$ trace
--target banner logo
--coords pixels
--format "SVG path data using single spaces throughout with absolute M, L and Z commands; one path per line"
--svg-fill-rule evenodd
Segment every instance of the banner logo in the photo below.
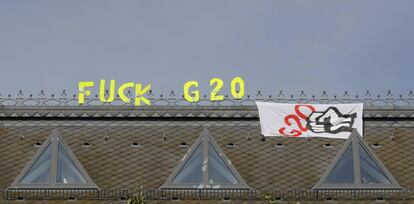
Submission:
M 284 136 L 293 137 L 312 136 L 321 137 L 346 138 L 349 136 L 353 129 L 358 129 L 361 135 L 362 127 L 362 104 L 338 104 L 334 105 L 328 104 L 284 104 L 261 102 L 256 102 L 259 109 L 259 114 L 263 135 L 268 136 Z
M 332 106 L 323 111 L 318 112 L 316 111 L 311 113 L 311 115 L 306 119 L 307 123 L 307 127 L 314 133 L 322 133 L 324 132 L 329 133 L 333 133 L 333 134 L 341 132 L 351 132 L 354 123 L 354 119 L 357 117 L 357 113 L 347 114 L 342 114 L 336 107 Z

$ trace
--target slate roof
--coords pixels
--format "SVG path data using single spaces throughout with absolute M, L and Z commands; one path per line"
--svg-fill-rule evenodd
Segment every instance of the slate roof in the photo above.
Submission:
M 281 137 L 263 138 L 260 132 L 260 126 L 255 107 L 158 107 L 144 108 L 92 106 L 78 107 L 27 107 L 3 106 L 0 112 L 0 190 L 4 191 L 13 181 L 38 149 L 34 144 L 45 141 L 53 129 L 58 129 L 67 144 L 96 184 L 102 189 L 113 190 L 129 190 L 141 184 L 144 189 L 153 190 L 157 189 L 163 184 L 189 148 L 199 136 L 203 129 L 207 128 L 218 144 L 250 187 L 256 190 L 309 190 L 316 184 L 337 152 L 345 141 L 325 138 L 285 138 Z M 414 109 L 377 108 L 365 110 L 364 137 L 370 146 L 375 144 L 374 151 L 402 187 L 409 191 L 414 190 Z M 229 142 L 236 145 L 229 148 Z M 84 143 L 89 143 L 90 147 L 85 147 Z M 136 142 L 138 147 L 130 146 Z

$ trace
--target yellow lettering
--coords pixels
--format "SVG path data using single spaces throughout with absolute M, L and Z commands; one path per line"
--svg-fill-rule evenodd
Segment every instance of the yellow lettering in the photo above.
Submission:
M 138 106 L 141 104 L 141 101 L 147 105 L 150 105 L 151 103 L 148 99 L 143 96 L 146 92 L 150 90 L 151 86 L 151 84 L 148 84 L 143 90 L 142 88 L 142 84 L 138 83 L 140 84 L 136 84 L 136 90 L 135 94 L 136 96 L 135 101 L 135 105 Z
M 189 81 L 184 84 L 184 98 L 189 102 L 195 102 L 199 101 L 199 92 L 198 90 L 192 91 L 189 94 L 189 89 L 193 86 L 197 88 L 198 88 L 198 82 L 196 81 Z
M 244 80 L 240 77 L 235 77 L 231 82 L 231 92 L 232 96 L 236 99 L 240 99 L 243 98 L 245 91 L 244 86 Z M 239 86 L 239 91 L 237 91 L 236 87 L 237 83 Z
M 121 100 L 126 103 L 130 103 L 130 98 L 126 97 L 124 93 L 125 89 L 129 88 L 133 88 L 134 87 L 134 83 L 132 82 L 128 82 L 123 84 L 119 87 L 118 92 L 118 94 Z
M 107 99 L 105 97 L 105 80 L 101 80 L 100 83 L 100 101 L 103 103 L 109 103 L 113 101 L 114 101 L 115 95 L 115 80 L 110 80 L 110 82 L 109 95 Z
M 84 82 L 85 81 L 81 81 L 79 82 L 78 93 L 78 104 L 80 105 L 84 104 L 85 96 L 89 96 L 91 93 L 91 91 L 89 90 L 85 90 L 86 87 L 92 87 L 94 86 L 94 82 L 90 81 Z
M 220 90 L 223 86 L 223 80 L 222 80 L 219 78 L 214 78 L 210 80 L 210 86 L 214 86 L 212 85 L 217 84 L 215 88 L 212 91 L 210 96 L 210 100 L 213 101 L 220 101 L 224 99 L 224 96 L 222 95 L 217 95 Z

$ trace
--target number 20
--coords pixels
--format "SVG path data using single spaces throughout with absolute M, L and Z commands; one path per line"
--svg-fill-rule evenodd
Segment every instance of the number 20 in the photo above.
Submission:
M 231 84 L 231 94 L 235 99 L 239 99 L 243 98 L 245 92 L 244 85 L 244 80 L 240 77 L 236 77 L 232 79 Z M 189 81 L 184 84 L 184 97 L 187 101 L 191 102 L 195 102 L 199 101 L 199 97 L 200 95 L 198 90 L 190 91 L 189 91 L 191 87 L 198 87 L 198 82 L 196 81 Z M 210 87 L 214 87 L 210 94 L 210 100 L 213 101 L 219 101 L 224 100 L 224 95 L 219 95 L 218 93 L 222 88 L 224 84 L 222 79 L 218 78 L 214 78 L 210 80 Z M 237 89 L 237 85 L 239 89 L 238 91 Z

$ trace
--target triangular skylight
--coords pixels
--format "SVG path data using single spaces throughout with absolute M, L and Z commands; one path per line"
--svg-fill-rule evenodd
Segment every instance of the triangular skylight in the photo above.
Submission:
M 9 188 L 19 188 L 21 189 L 28 188 L 98 188 L 94 183 L 66 144 L 63 139 L 59 134 L 57 130 L 53 130 L 52 134 L 48 138 L 21 173 Z
M 167 180 L 167 181 L 161 188 L 165 189 L 174 188 L 205 188 L 224 189 L 228 188 L 237 189 L 250 189 L 226 156 L 224 154 L 221 150 L 218 145 L 209 134 L 208 130 L 206 128 L 197 140 L 192 146 L 187 154 L 183 158 L 178 166 Z
M 388 189 L 403 190 L 383 164 L 380 161 L 358 133 L 357 131 L 353 131 L 349 138 L 344 145 L 328 169 L 313 189 L 317 190 L 332 189 Z

